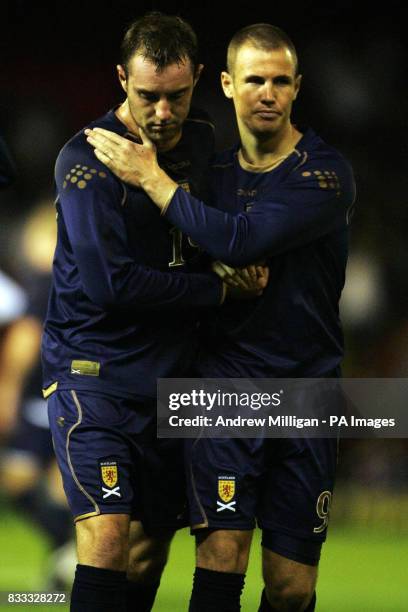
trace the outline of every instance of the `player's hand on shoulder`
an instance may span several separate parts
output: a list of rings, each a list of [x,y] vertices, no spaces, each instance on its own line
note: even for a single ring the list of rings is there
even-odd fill
[[[95,156],[113,172],[118,178],[124,182],[137,187],[141,187],[141,180],[144,175],[155,170],[157,166],[156,149],[154,145],[142,130],[139,131],[142,138],[143,144],[139,144],[121,136],[111,131],[96,127],[93,129],[86,129],[85,133],[88,142],[94,149]]]
[[[243,268],[233,268],[221,262],[217,261],[212,264],[212,269],[223,281],[227,288],[227,296],[236,299],[249,299],[258,297],[262,294],[268,283],[269,277],[269,268],[264,264],[251,265]]]

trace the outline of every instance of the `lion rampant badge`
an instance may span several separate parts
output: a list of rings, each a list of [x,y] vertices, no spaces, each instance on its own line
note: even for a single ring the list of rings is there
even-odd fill
[[[218,495],[221,501],[217,500],[217,512],[220,512],[224,510],[229,510],[235,512],[236,510],[235,506],[236,502],[234,499],[236,492],[236,481],[235,476],[225,476],[223,475],[218,477]]]
[[[102,484],[103,499],[113,497],[113,499],[117,498],[121,498],[120,488],[119,483],[119,475],[118,466],[116,461],[100,461],[100,469]]]

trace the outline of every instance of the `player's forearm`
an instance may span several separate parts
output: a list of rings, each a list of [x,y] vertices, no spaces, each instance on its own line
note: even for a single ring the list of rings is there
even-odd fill
[[[158,166],[155,170],[144,175],[141,180],[141,188],[145,191],[160,210],[164,213],[174,194],[178,187],[178,184],[174,181]]]
[[[64,225],[79,273],[82,288],[90,300],[105,310],[118,309],[131,309],[135,310],[179,308],[195,306],[211,306],[220,304],[223,298],[223,284],[213,273],[203,274],[191,274],[168,272],[154,269],[138,263],[132,255],[124,222],[119,206],[114,204],[118,194],[111,190],[92,192],[79,196],[74,192],[75,197],[69,196],[62,190],[60,203]],[[105,206],[105,200],[112,203]]]
[[[266,232],[264,227],[260,233],[254,227],[250,227],[249,219],[245,213],[233,215],[209,206],[187,193],[182,188],[174,192],[165,209],[167,219],[189,236],[216,260],[220,260],[234,267],[240,267],[249,265],[258,260],[262,259],[268,255],[269,239],[270,232]]]
[[[296,194],[283,190],[275,192],[274,199],[257,202],[251,211],[232,214],[209,206],[187,193],[182,189],[177,189],[170,200],[166,210],[166,219],[185,233],[215,259],[220,260],[233,267],[244,267],[256,261],[275,256],[302,246],[338,230],[345,230],[347,206],[351,201],[347,195],[341,199],[328,193],[319,193],[305,205],[303,196],[296,199]]]
[[[90,300],[106,311],[129,309],[135,311],[180,309],[184,308],[216,306],[221,304],[225,297],[225,290],[223,282],[213,273],[202,273],[192,274],[164,272],[138,264],[130,260],[125,263],[124,256],[114,261],[107,256],[101,256],[100,249],[97,254],[93,248],[84,248],[73,245],[82,286]]]

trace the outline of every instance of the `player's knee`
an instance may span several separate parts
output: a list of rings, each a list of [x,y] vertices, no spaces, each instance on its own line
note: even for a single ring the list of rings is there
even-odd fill
[[[162,573],[167,561],[171,542],[174,532],[166,532],[153,536],[148,536],[144,531],[143,526],[132,521],[130,531],[130,537],[129,560],[127,573],[130,580],[136,582],[154,582],[160,579]]]
[[[307,607],[313,596],[317,579],[317,566],[307,564],[295,561],[272,551],[264,546],[263,551],[263,574],[265,585],[266,594],[272,608],[275,612],[303,612]]]
[[[265,588],[268,600],[272,608],[276,612],[303,612],[307,607],[313,597],[314,585],[308,584],[304,582],[298,582],[294,580],[289,581],[283,581],[279,583],[269,584],[265,583]]]
[[[217,530],[197,535],[197,566],[216,571],[236,573],[245,573],[247,568],[249,552],[252,535],[252,531],[229,531]]]
[[[128,517],[120,518],[124,515],[104,515],[80,521],[76,525],[78,557],[79,563],[103,568],[118,570],[126,570],[129,549],[128,542]]]
[[[162,573],[168,559],[169,543],[163,543],[160,545],[156,544],[152,546],[146,546],[142,551],[139,546],[136,550],[130,548],[129,561],[127,573],[129,580],[136,582],[154,582],[160,579]]]

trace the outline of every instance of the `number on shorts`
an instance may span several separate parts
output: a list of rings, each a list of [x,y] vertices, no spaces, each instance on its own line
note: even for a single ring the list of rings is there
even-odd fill
[[[323,491],[319,496],[317,500],[316,507],[316,511],[319,518],[323,521],[321,525],[313,529],[313,533],[322,533],[326,529],[328,525],[331,506],[332,498],[332,493],[329,491]]]

